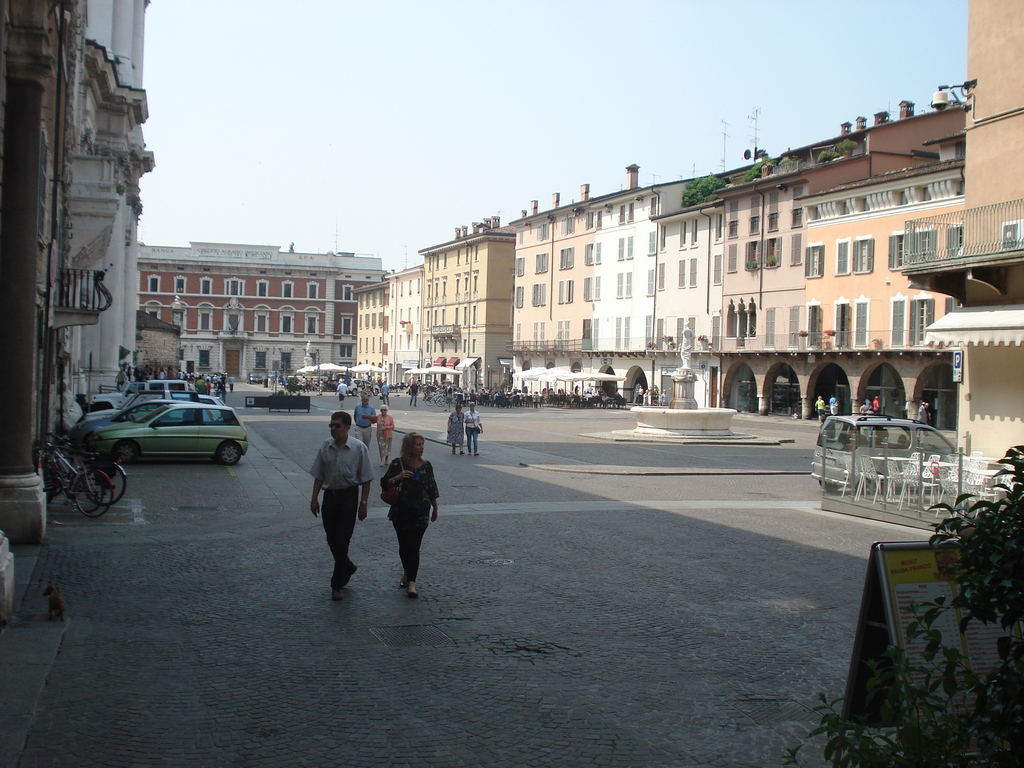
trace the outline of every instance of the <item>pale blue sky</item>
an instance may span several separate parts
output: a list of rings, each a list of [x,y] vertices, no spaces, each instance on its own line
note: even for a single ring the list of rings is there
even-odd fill
[[[936,86],[966,79],[966,0],[747,1],[463,0],[360,2],[345,0],[154,0],[147,13],[144,81],[151,114],[143,130],[157,168],[143,179],[142,241],[152,245],[186,245],[190,241],[268,244],[309,252],[339,250],[380,256],[390,270],[419,263],[418,250],[452,239],[454,227],[500,213],[504,225],[536,198],[545,210],[555,191],[568,203],[586,182],[595,196],[621,189],[626,165],[637,163],[642,186],[717,171],[740,166],[754,136],[750,115],[759,108],[759,145],[773,153],[837,135],[840,123],[888,109],[895,115],[903,98],[925,111]]]

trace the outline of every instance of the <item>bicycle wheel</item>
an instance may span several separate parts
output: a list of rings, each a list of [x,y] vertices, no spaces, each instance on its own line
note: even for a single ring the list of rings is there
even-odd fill
[[[114,487],[109,477],[102,470],[81,470],[72,480],[67,494],[76,508],[86,516],[98,517],[105,513],[113,501]]]

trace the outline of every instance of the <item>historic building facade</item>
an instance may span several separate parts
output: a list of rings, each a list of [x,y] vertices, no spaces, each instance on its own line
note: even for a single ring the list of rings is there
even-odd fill
[[[423,256],[422,345],[424,362],[460,370],[462,385],[470,391],[498,386],[504,377],[501,359],[505,357],[512,336],[511,311],[515,249],[515,233],[511,227],[501,227],[499,219],[495,216],[469,226],[458,227],[452,240],[418,251]]]
[[[79,413],[74,399],[90,382],[113,381],[122,351],[130,352],[135,342],[135,287],[136,227],[141,208],[138,180],[153,167],[153,155],[145,149],[141,127],[148,114],[142,75],[146,0],[45,2],[38,0],[7,0],[1,4],[2,39],[0,120],[4,139],[0,167],[0,297],[9,374],[0,383],[0,396],[7,405],[5,439],[0,447],[0,528],[14,542],[40,542],[46,534],[45,504],[32,453],[33,443],[62,428]]]
[[[389,329],[387,338],[388,353],[383,366],[387,368],[387,378],[391,383],[404,381],[406,371],[423,366],[421,339],[422,329],[422,292],[424,271],[422,264],[388,275],[389,299],[388,303]]]
[[[193,242],[189,247],[141,246],[137,273],[140,310],[181,327],[180,368],[199,373],[225,372],[239,377],[253,372],[290,374],[304,365],[307,351],[314,363],[355,364],[359,320],[356,292],[361,286],[378,283],[383,273],[379,259],[344,253],[311,254],[282,251],[277,247]]]

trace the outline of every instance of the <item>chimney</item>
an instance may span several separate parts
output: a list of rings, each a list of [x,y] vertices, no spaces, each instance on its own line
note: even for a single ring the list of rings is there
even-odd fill
[[[560,193],[552,193],[552,209],[560,207]]]
[[[861,116],[856,118],[856,130],[864,130],[866,127],[866,117]]]
[[[526,209],[522,209],[521,212],[521,218],[525,218],[528,216],[528,212]]]
[[[889,112],[885,111],[881,111],[874,114],[874,126],[882,125],[889,122]]]
[[[468,226],[463,225],[461,229],[462,233],[462,237],[464,237],[468,236]]]
[[[536,200],[532,200],[531,203],[531,215],[536,215],[538,212],[538,201]]]
[[[483,226],[481,222],[472,222],[472,230],[474,235],[479,233]]]
[[[461,231],[462,231],[460,227],[455,227],[455,232],[454,239],[459,239],[461,236]]]
[[[900,111],[900,119],[904,119],[915,116],[915,103],[904,100],[899,103]]]
[[[499,228],[500,226],[500,216],[495,216],[491,218],[491,224],[493,228]]]
[[[841,131],[841,135],[846,135],[851,133],[852,125],[850,122],[845,122],[840,125]]]
[[[636,189],[639,184],[638,178],[639,174],[639,166],[633,164],[626,167],[627,175],[627,189]]]
[[[582,184],[580,188],[580,198],[581,202],[588,201],[590,196],[590,184]]]

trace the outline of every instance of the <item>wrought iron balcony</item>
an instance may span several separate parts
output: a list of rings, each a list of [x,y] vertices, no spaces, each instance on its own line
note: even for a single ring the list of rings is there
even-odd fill
[[[78,325],[90,325],[98,322],[99,314],[111,306],[113,299],[103,282],[105,270],[59,269],[53,295],[54,318],[53,327],[62,327]]]
[[[1012,200],[905,222],[903,268],[907,273],[937,271],[983,263],[993,263],[1024,260],[1024,200]]]

